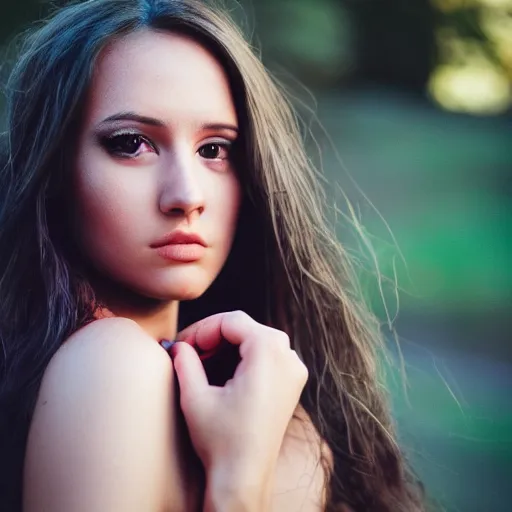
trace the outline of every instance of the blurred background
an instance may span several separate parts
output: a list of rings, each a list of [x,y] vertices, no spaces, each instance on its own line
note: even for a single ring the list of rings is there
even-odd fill
[[[512,475],[512,264],[512,0],[241,0],[237,3],[226,1],[232,13],[261,52],[262,60],[289,92],[300,113],[311,154],[324,170],[339,237],[360,262],[360,278],[366,297],[383,322],[397,364],[387,374],[402,443],[439,510],[477,512],[512,510],[508,496]],[[0,43],[8,60],[14,52],[11,37],[48,12],[49,3],[36,0],[4,0],[0,25]],[[370,244],[362,244],[349,218],[348,198]],[[405,387],[400,380],[401,359],[395,346],[398,338],[408,381]]]

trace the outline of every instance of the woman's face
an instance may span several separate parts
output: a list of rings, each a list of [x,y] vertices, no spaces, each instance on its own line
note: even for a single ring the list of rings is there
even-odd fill
[[[237,117],[227,78],[221,66],[207,50],[186,36],[168,33],[140,31],[112,43],[100,54],[91,86],[75,159],[74,220],[79,246],[93,266],[114,280],[145,296],[168,300],[184,300],[198,297],[210,286],[227,259],[233,240],[241,198],[241,191],[231,155],[231,148],[238,135]]]

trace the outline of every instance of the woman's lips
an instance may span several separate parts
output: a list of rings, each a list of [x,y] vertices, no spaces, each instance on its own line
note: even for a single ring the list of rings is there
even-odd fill
[[[206,243],[198,234],[186,232],[180,230],[176,230],[162,237],[149,246],[155,249],[160,256],[166,259],[178,262],[188,263],[196,261],[202,258],[206,249]]]
[[[157,253],[162,257],[166,259],[178,262],[188,263],[197,261],[202,258],[206,249],[204,246],[196,243],[175,243],[162,246],[156,248]]]

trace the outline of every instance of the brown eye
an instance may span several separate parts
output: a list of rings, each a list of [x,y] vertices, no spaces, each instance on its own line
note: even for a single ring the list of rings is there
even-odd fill
[[[144,136],[132,133],[126,133],[102,138],[101,143],[110,154],[119,156],[132,157],[137,156],[136,154],[144,144],[148,146],[152,149],[154,148]]]
[[[209,143],[202,146],[199,150],[200,156],[206,159],[225,159],[229,157],[229,148],[230,144]]]

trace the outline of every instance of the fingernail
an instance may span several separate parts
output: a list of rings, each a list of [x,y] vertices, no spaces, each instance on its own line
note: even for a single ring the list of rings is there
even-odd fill
[[[172,349],[176,343],[176,341],[166,340],[168,339],[163,339],[159,341],[160,346],[166,350],[166,351],[171,357],[173,356],[173,352]]]

